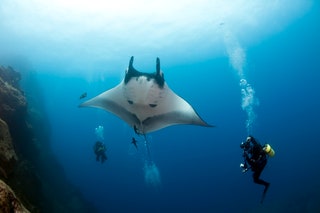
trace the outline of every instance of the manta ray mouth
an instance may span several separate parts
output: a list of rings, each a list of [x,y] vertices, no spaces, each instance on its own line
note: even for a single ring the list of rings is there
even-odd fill
[[[148,73],[137,71],[133,66],[134,57],[132,56],[130,59],[128,69],[127,69],[124,81],[125,84],[127,84],[131,79],[132,78],[144,76],[149,80],[153,79],[158,85],[161,89],[163,88],[164,84],[165,81],[164,76],[160,69],[160,60],[158,57],[156,60],[156,72],[152,73]]]

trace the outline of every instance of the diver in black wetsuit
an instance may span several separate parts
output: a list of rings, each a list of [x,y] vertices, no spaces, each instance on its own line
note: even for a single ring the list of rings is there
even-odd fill
[[[264,185],[265,187],[261,201],[261,204],[263,201],[266,193],[269,187],[270,183],[260,179],[260,176],[263,170],[267,163],[267,154],[264,147],[256,141],[254,137],[250,136],[248,136],[246,142],[245,142],[240,143],[240,148],[243,149],[244,164],[240,164],[240,167],[243,168],[242,172],[246,172],[249,168],[252,170],[253,174],[253,181],[257,184]],[[251,167],[248,167],[248,163],[249,165]]]
[[[93,150],[94,148],[94,152],[96,155],[96,161],[101,161],[99,162],[104,163],[107,158],[106,153],[105,155],[106,149],[105,144],[99,141],[97,141],[94,145]]]

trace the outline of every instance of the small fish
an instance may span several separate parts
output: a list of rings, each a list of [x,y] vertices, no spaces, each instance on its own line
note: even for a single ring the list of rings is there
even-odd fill
[[[87,97],[87,93],[85,91],[79,98],[79,99],[83,99],[83,98]]]
[[[137,141],[133,136],[132,138],[132,142],[131,142],[136,148],[137,149],[138,149],[137,145]]]

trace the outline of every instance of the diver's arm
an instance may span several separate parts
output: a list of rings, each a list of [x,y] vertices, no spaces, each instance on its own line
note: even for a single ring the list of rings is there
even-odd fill
[[[246,165],[250,162],[250,158],[247,152],[245,151],[244,150],[243,154],[245,165]]]
[[[245,173],[248,169],[248,159],[249,159],[248,155],[244,150],[243,155],[244,159],[244,163],[241,163],[240,166],[242,168],[242,172]]]

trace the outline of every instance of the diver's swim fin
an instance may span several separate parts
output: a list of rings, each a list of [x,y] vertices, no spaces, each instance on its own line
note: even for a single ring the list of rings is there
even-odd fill
[[[266,185],[264,190],[263,193],[260,203],[262,204],[264,200],[266,193],[270,185],[270,183],[266,183],[268,184]]]

